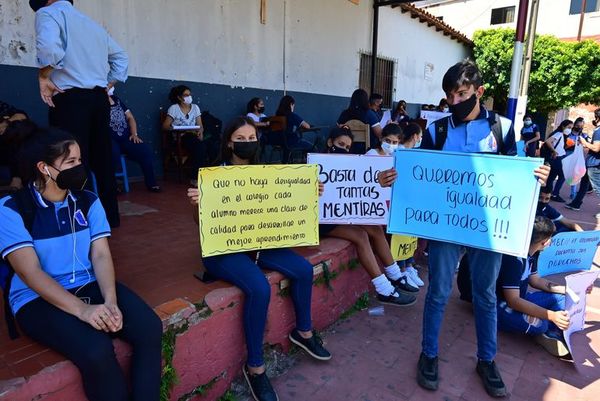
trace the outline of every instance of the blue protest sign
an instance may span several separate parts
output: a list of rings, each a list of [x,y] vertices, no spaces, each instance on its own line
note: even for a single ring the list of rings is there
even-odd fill
[[[587,270],[591,268],[596,251],[600,243],[600,231],[586,231],[582,232],[566,232],[558,234],[552,238],[551,243],[548,247],[541,252],[538,261],[538,272],[540,276],[545,276],[554,274],[574,271]]]
[[[444,152],[425,150],[402,150],[396,150],[394,165],[399,175],[392,189],[392,199],[388,232],[455,243],[521,257],[526,257],[538,200],[539,184],[532,171],[543,163],[543,159],[479,154]]]

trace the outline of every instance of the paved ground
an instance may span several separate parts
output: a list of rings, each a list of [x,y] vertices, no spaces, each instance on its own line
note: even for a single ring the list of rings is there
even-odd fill
[[[416,364],[420,350],[422,309],[425,290],[421,290],[418,305],[407,308],[385,307],[385,316],[371,316],[364,310],[336,324],[325,337],[326,345],[335,357],[328,363],[319,363],[302,355],[291,369],[273,380],[281,400],[310,400],[315,401],[350,400],[371,401],[404,400],[477,401],[490,399],[485,392],[475,371],[475,354],[476,346],[474,324],[470,305],[460,301],[456,289],[447,308],[440,345],[440,389],[436,392],[429,392],[421,389],[416,383]],[[600,400],[600,283],[600,279],[588,300],[587,323],[585,331],[572,337],[578,361],[562,361],[550,355],[528,338],[500,333],[497,362],[509,391],[510,401]],[[569,218],[576,220],[587,230],[600,228],[593,215],[600,211],[597,197],[591,194],[580,212],[567,211],[561,204],[552,204]],[[373,307],[378,303],[371,301]]]

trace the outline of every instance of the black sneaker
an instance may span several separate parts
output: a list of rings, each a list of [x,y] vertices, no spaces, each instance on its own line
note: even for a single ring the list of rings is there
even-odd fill
[[[409,284],[406,276],[403,276],[396,280],[391,280],[390,278],[390,281],[395,288],[400,292],[411,294],[415,293],[419,291],[419,288],[413,286]]]
[[[242,370],[247,383],[249,387],[254,400],[257,401],[279,401],[278,397],[271,384],[265,372],[261,374],[251,374],[248,370],[246,365],[244,365]]]
[[[567,203],[563,206],[566,208],[571,210],[578,211],[580,210],[580,207],[577,207],[575,206],[571,203]]]
[[[505,397],[507,394],[505,385],[501,377],[498,369],[494,361],[488,362],[483,361],[479,360],[477,364],[476,370],[483,382],[484,387],[487,393],[492,397]]]
[[[323,346],[323,341],[317,333],[313,331],[313,337],[306,339],[301,336],[295,328],[289,335],[290,341],[301,348],[314,358],[318,360],[326,361],[331,359],[332,355]]]
[[[551,200],[557,202],[561,203],[565,203],[566,202],[563,198],[558,195],[552,195],[551,198]]]
[[[438,357],[431,358],[427,357],[424,353],[421,353],[418,363],[417,377],[417,381],[420,386],[425,389],[434,391],[437,390],[439,381],[438,376]]]
[[[408,306],[413,305],[416,301],[416,296],[409,294],[404,293],[396,291],[391,294],[387,296],[377,293],[377,298],[380,303],[386,304],[394,306]]]

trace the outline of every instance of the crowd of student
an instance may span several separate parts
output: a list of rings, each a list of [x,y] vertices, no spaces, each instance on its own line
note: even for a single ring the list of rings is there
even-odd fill
[[[104,211],[111,208],[109,181],[106,176],[97,194],[85,190],[89,170],[106,175],[107,169],[98,169],[98,155],[92,152],[93,145],[108,150],[111,138],[90,138],[102,127],[112,134],[114,155],[124,153],[141,164],[149,191],[160,191],[152,171],[149,151],[139,137],[132,112],[114,93],[112,77],[121,81],[123,53],[102,28],[80,13],[66,0],[30,0],[36,15],[38,43],[51,42],[52,23],[87,27],[84,38],[69,38],[105,44],[93,50],[110,64],[95,77],[103,77],[88,88],[70,85],[65,68],[78,68],[44,48],[46,58],[40,57],[40,94],[50,108],[51,129],[41,129],[29,122],[26,113],[1,103],[0,135],[16,191],[0,200],[0,249],[6,275],[3,285],[7,318],[13,317],[24,334],[68,357],[80,371],[88,400],[159,400],[162,324],[149,306],[128,288],[116,281],[108,241],[111,225],[118,226],[118,216]],[[570,129],[574,124],[566,120],[546,141],[551,167],[542,165],[531,172],[543,185],[527,258],[521,259],[486,250],[439,241],[428,241],[428,282],[422,322],[422,350],[417,365],[417,381],[424,389],[438,389],[439,333],[459,262],[459,286],[463,298],[472,301],[477,335],[477,371],[488,394],[495,397],[505,396],[507,391],[496,363],[497,330],[531,334],[554,355],[567,355],[561,331],[570,325],[564,304],[564,287],[537,276],[537,257],[556,232],[582,229],[549,205],[550,198],[559,201],[560,174],[557,159],[563,154],[560,146],[570,140],[588,149],[587,180],[600,195],[600,127],[589,137]],[[375,156],[388,156],[401,147],[469,153],[517,154],[512,122],[481,105],[484,89],[481,74],[474,63],[467,60],[450,67],[441,84],[447,98],[438,109],[451,115],[423,130],[409,118],[402,100],[386,122],[382,122],[381,97],[356,90],[327,137],[322,151],[329,153],[366,153]],[[256,401],[271,401],[279,399],[266,374],[262,350],[264,332],[271,290],[261,268],[279,271],[291,280],[290,292],[297,322],[288,339],[314,358],[323,362],[333,357],[312,328],[311,309],[313,270],[309,262],[291,249],[271,249],[258,252],[242,252],[203,258],[204,267],[214,276],[240,288],[246,296],[242,318],[248,356],[242,372]],[[320,225],[320,236],[346,239],[355,245],[360,263],[369,274],[378,300],[392,306],[409,306],[416,302],[415,294],[423,284],[411,259],[398,264],[392,256],[383,226],[342,225]],[[259,164],[261,133],[270,146],[283,139],[289,150],[317,150],[316,142],[306,142],[297,131],[311,126],[295,113],[295,99],[284,95],[275,114],[287,118],[285,138],[269,138],[263,100],[255,98],[248,103],[247,116],[233,119],[221,135],[218,166]],[[166,131],[179,127],[186,132],[184,144],[196,169],[210,165],[200,111],[186,86],[173,87],[163,127]],[[133,346],[130,384],[118,364],[111,342],[114,337],[122,338]],[[358,148],[347,122],[357,119],[371,126],[371,149]],[[526,117],[523,135],[530,156],[539,133]],[[392,168],[378,174],[379,185],[390,187],[401,173]],[[62,118],[69,110],[79,110],[76,127]],[[189,188],[187,195],[192,205],[198,205],[199,189]],[[595,112],[594,126],[600,124],[600,109]],[[70,48],[83,52],[82,45],[76,41]],[[528,285],[542,292],[528,293]],[[579,192],[588,190],[583,180]],[[579,193],[570,205],[575,208]]]

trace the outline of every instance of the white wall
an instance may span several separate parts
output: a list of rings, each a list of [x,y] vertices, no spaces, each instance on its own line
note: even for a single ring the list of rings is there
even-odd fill
[[[493,27],[515,27],[519,6],[519,0],[455,0],[443,4],[425,7],[426,3],[416,4],[436,16],[443,16],[446,22],[471,38],[475,30]],[[569,15],[570,5],[570,0],[540,0],[537,27],[537,34],[551,34],[561,38],[576,38],[578,30],[580,15]],[[490,25],[491,15],[491,10],[508,6],[515,6],[515,22],[508,24]],[[582,36],[600,35],[600,12],[585,13]]]
[[[260,0],[75,0],[75,6],[106,27],[111,34],[127,51],[130,57],[130,76],[222,84],[234,87],[250,87],[284,90],[283,68],[285,62],[285,90],[349,97],[358,84],[360,51],[370,49],[373,12],[372,0],[362,0],[358,6],[347,0],[267,0],[267,19],[264,25],[260,23]],[[441,78],[447,67],[468,55],[466,46],[455,41],[397,9],[383,7],[380,16],[379,54],[398,60],[395,101],[401,98],[411,102],[437,102],[441,96]],[[0,11],[0,64],[35,67],[34,14],[29,7],[27,0],[2,0]],[[430,80],[424,78],[424,63],[431,63],[435,68]]]
[[[470,50],[467,46],[436,31],[434,27],[430,27],[411,18],[409,13],[402,14],[399,8],[382,8],[380,12],[379,44],[379,54],[397,59],[397,71],[395,100],[404,99],[412,103],[438,104],[439,100],[445,95],[441,88],[442,78],[448,68],[471,54]],[[425,76],[425,64],[433,65],[433,69],[430,75]]]
[[[284,0],[267,0],[267,23],[260,24],[260,0],[75,0],[75,6],[106,27],[111,34],[127,51],[130,57],[130,75],[151,78],[161,78],[273,89],[284,89],[283,66],[284,36],[285,42],[286,90],[348,96],[357,85],[359,63],[358,50],[369,46],[371,39],[372,8],[366,0],[358,6],[346,0],[287,0],[284,14]],[[0,11],[0,64],[35,66],[34,15],[26,0],[2,0]],[[25,50],[14,52],[11,48],[24,46]]]

